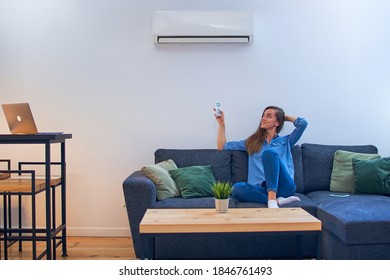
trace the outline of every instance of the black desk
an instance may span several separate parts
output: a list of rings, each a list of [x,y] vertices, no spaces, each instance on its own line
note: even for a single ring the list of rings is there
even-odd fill
[[[46,241],[46,250],[37,258],[42,258],[45,254],[48,259],[56,259],[56,247],[62,244],[62,255],[67,256],[66,239],[66,172],[65,149],[65,139],[72,139],[72,134],[51,134],[22,134],[18,135],[8,134],[0,134],[0,144],[39,144],[45,146],[45,162],[26,162],[23,164],[42,164],[45,166],[44,185],[42,192],[45,192],[45,201],[46,225],[42,232],[44,233],[44,241]],[[36,236],[37,230],[34,224],[28,232],[21,228],[11,228],[7,226],[7,210],[11,211],[11,207],[8,208],[7,201],[13,195],[19,195],[23,192],[1,191],[4,199],[4,227],[2,231],[3,234],[0,239],[4,241],[4,249],[5,259],[7,256],[7,243],[12,240],[18,241],[27,240],[32,240],[34,247],[36,241],[40,239]],[[53,187],[61,186],[61,223],[56,227],[55,214],[55,190]],[[60,182],[55,186],[51,186],[51,166],[54,164],[60,164]],[[55,163],[51,162],[51,144],[60,144],[60,162]],[[35,191],[35,175],[34,171],[22,171],[30,174],[32,178],[31,188]],[[10,173],[19,173],[21,168],[20,164],[18,169]],[[57,235],[61,235],[59,244],[56,243]],[[26,234],[26,232],[31,235],[27,238],[22,233]],[[18,233],[18,236],[11,235],[11,233]],[[33,211],[35,211],[35,205],[32,205]],[[36,258],[33,251],[33,259]],[[3,170],[0,172],[7,172],[7,170]]]

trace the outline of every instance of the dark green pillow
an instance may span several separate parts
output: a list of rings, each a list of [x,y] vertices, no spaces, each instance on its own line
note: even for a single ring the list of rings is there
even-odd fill
[[[390,157],[386,158],[382,158],[370,160],[361,160],[353,159],[354,177],[355,184],[355,188],[354,193],[361,194],[390,194]]]
[[[174,170],[170,170],[169,172],[181,194],[182,198],[193,198],[202,197],[213,196],[211,186],[215,183],[215,179],[212,173],[211,166],[192,166],[188,167],[179,168]]]

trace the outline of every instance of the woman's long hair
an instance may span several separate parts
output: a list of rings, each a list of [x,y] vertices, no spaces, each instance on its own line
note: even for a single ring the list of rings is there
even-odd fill
[[[264,142],[266,138],[266,130],[261,128],[261,121],[260,119],[260,123],[255,133],[248,137],[246,141],[246,145],[247,151],[249,155],[260,151]],[[264,112],[268,109],[274,109],[276,112],[276,118],[279,123],[279,125],[277,128],[277,133],[279,133],[282,129],[284,124],[285,116],[284,110],[282,108],[275,106],[269,106],[263,110],[262,118],[264,116]]]

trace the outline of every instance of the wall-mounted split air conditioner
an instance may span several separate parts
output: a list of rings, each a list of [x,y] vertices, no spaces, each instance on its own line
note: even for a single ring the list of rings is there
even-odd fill
[[[236,44],[249,45],[253,43],[253,36],[254,32],[253,23],[253,13],[240,11],[156,11],[153,16],[153,37],[154,43],[158,45],[165,44]]]

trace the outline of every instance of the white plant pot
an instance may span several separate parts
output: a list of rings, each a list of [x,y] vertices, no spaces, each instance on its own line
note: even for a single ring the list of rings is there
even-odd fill
[[[215,204],[216,212],[219,213],[227,213],[228,211],[229,202],[229,198],[225,199],[215,199]]]

